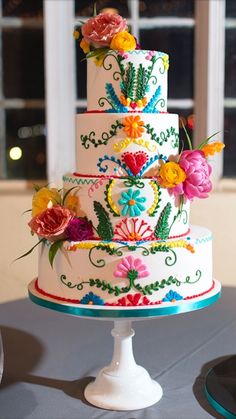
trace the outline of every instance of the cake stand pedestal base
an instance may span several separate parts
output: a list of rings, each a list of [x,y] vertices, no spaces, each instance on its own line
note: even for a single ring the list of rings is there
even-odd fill
[[[29,296],[32,301],[40,306],[71,315],[86,318],[91,318],[105,321],[110,320],[114,321],[114,327],[112,331],[112,335],[114,339],[114,351],[112,360],[110,365],[102,369],[95,380],[86,387],[85,392],[85,398],[92,404],[101,408],[112,410],[135,410],[145,408],[158,402],[162,396],[162,388],[156,381],[152,380],[147,371],[142,367],[136,364],[133,354],[132,343],[132,339],[134,332],[131,326],[131,322],[133,321],[179,314],[208,307],[219,299],[221,291],[221,286],[219,281],[214,281],[214,288],[203,296],[184,301],[168,302],[162,305],[135,306],[125,307],[76,304],[59,301],[51,296],[44,295],[37,290],[35,278],[29,285]]]
[[[133,354],[132,343],[132,338],[134,335],[134,331],[131,327],[131,321],[125,320],[118,320],[114,322],[114,329],[111,331],[114,338],[114,354],[110,365],[102,369],[95,380],[86,387],[85,392],[85,398],[92,404],[101,408],[116,410],[133,410],[145,408],[154,404],[161,399],[163,392],[161,387],[156,381],[152,380],[147,371],[142,367],[136,364]]]

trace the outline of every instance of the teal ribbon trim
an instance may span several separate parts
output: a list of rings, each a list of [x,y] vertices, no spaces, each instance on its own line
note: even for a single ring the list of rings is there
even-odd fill
[[[47,300],[39,297],[34,294],[29,290],[29,298],[35,303],[39,305],[44,307],[71,315],[85,317],[102,318],[131,318],[154,317],[172,315],[178,314],[182,313],[201,309],[206,307],[216,302],[220,297],[221,293],[220,291],[216,294],[210,297],[200,301],[193,302],[189,301],[187,302],[183,302],[178,305],[165,307],[161,307],[143,308],[135,308],[131,309],[127,307],[121,309],[117,307],[113,309],[109,309],[108,306],[100,306],[96,306],[96,308],[81,307],[81,304],[77,307],[64,304],[60,304],[55,302],[51,300]]]
[[[206,397],[211,406],[219,413],[225,418],[228,419],[235,419],[236,417],[236,415],[233,414],[227,410],[212,397],[208,391],[206,385],[204,390]]]

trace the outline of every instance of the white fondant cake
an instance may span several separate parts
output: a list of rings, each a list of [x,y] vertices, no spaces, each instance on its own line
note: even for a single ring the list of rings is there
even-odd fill
[[[212,270],[212,233],[205,228],[189,226],[189,203],[194,197],[205,198],[211,189],[210,175],[211,170],[206,157],[220,150],[219,143],[208,144],[208,140],[202,143],[199,149],[193,150],[188,136],[189,150],[183,151],[179,144],[179,134],[178,115],[166,113],[167,89],[168,55],[161,52],[134,49],[136,40],[126,32],[118,33],[118,41],[113,37],[106,46],[98,49],[97,32],[90,37],[82,39],[81,46],[88,55],[88,82],[87,86],[88,112],[76,116],[77,143],[76,156],[76,173],[66,173],[63,178],[63,190],[44,188],[37,190],[33,198],[33,217],[29,224],[32,231],[40,237],[39,273],[36,285],[38,292],[61,302],[90,305],[136,306],[155,305],[203,297],[214,289]],[[115,50],[112,45],[122,45],[122,50]],[[126,42],[134,47],[128,51]]]
[[[129,305],[139,305],[160,304],[164,301],[168,302],[185,300],[203,295],[211,290],[213,286],[212,275],[212,236],[210,231],[204,228],[193,226],[191,230],[191,236],[185,236],[180,240],[171,239],[166,243],[155,241],[137,244],[128,242],[124,243],[97,241],[65,242],[61,251],[56,257],[52,268],[49,262],[48,252],[49,246],[43,245],[40,251],[39,260],[39,270],[38,289],[49,296],[56,297],[62,300],[84,304]]]

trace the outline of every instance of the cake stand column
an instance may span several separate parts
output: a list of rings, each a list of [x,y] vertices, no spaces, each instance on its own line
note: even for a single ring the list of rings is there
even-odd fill
[[[141,409],[152,405],[160,400],[162,396],[162,388],[156,381],[152,380],[147,371],[142,367],[136,364],[133,353],[132,342],[132,338],[134,335],[134,331],[131,327],[131,321],[127,320],[115,320],[113,329],[111,333],[114,339],[114,351],[111,364],[100,371],[96,379],[85,388],[85,398],[92,404],[99,407],[112,410],[132,410]]]

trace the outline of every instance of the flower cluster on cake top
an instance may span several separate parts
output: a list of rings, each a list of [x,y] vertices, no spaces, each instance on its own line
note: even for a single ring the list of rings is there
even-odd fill
[[[87,22],[83,23],[81,27],[77,27],[74,32],[74,38],[80,41],[80,45],[87,58],[93,57],[97,66],[101,65],[104,57],[109,50],[118,50],[122,53],[136,49],[141,49],[135,38],[129,31],[128,25],[126,19],[122,18],[120,15],[111,13],[101,13],[97,15],[94,9],[94,16],[90,18]]]

